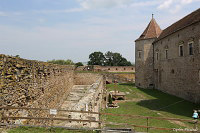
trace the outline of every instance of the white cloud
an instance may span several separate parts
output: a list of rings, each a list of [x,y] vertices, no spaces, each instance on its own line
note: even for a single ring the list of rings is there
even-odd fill
[[[132,2],[133,4],[133,0],[79,0],[81,6],[85,9],[94,9],[109,8],[116,7],[127,6],[131,4]]]
[[[0,10],[0,16],[8,16],[5,12],[1,12]]]
[[[200,0],[162,0],[165,1],[161,3],[158,7],[158,9],[162,10],[165,9],[169,10],[171,13],[177,13],[179,11],[185,6],[192,3],[196,2],[200,2]]]
[[[166,0],[165,2],[158,6],[158,9],[164,9],[169,8],[169,5],[170,7],[173,2],[173,0]]]
[[[71,8],[71,9],[57,10],[35,10],[32,12],[37,13],[47,14],[52,13],[67,13],[76,12],[80,12],[84,10],[83,8]]]
[[[87,10],[100,9],[105,9],[116,8],[129,7],[133,8],[131,7],[148,6],[156,5],[160,4],[161,0],[156,0],[146,1],[140,2],[132,0],[77,0],[77,1],[80,6],[80,7],[68,9],[58,10],[35,10],[34,13],[41,13],[45,14],[52,13],[64,13],[79,12]]]
[[[189,4],[193,2],[195,0],[181,0],[181,3],[184,4]]]
[[[88,56],[90,53],[98,50],[99,51],[115,50],[115,47],[121,47],[125,49],[130,51],[130,55],[132,55],[132,51],[129,47],[130,43],[134,38],[132,34],[129,34],[130,31],[136,31],[133,29],[139,27],[133,27],[131,23],[125,25],[121,25],[121,22],[116,22],[112,24],[113,20],[109,18],[108,19],[95,17],[81,22],[83,23],[60,24],[52,26],[39,26],[28,29],[22,27],[14,26],[10,26],[0,25],[0,37],[1,35],[0,44],[1,48],[0,53],[12,55],[17,55],[18,53],[21,57],[25,57],[31,59],[44,60],[54,59],[52,58],[60,59],[58,58],[67,59],[71,59],[75,61],[87,61]],[[39,18],[38,21],[44,22],[45,20],[43,18]],[[129,54],[123,51],[117,51],[121,53],[127,55]],[[99,20],[103,24],[96,25]],[[131,56],[127,56],[129,59],[133,60]]]
[[[42,18],[39,18],[38,21],[39,23],[43,23],[46,22],[46,19]]]
[[[131,7],[134,7],[143,6],[141,7],[146,6],[152,6],[157,5],[161,3],[161,0],[152,0],[150,1],[136,2],[133,3],[132,2]]]

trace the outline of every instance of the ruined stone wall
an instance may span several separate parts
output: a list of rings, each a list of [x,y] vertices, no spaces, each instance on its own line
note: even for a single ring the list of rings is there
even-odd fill
[[[93,71],[98,71],[113,72],[135,72],[135,67],[133,66],[101,66],[95,65],[93,69],[95,70]]]
[[[76,68],[76,71],[86,71],[91,69],[92,71],[99,72],[135,72],[135,67],[133,66],[103,66],[96,65],[92,66],[80,66]]]
[[[197,24],[192,25],[172,34],[169,36],[155,43],[154,53],[159,52],[159,57],[157,61],[156,59],[156,55],[154,55],[155,60],[154,65],[155,63],[154,72],[154,80],[156,89],[178,96],[191,101],[193,102],[200,103],[200,33],[200,23],[195,23]],[[188,43],[192,41],[193,43],[193,55],[189,55],[189,45]],[[183,45],[183,56],[179,56],[179,45]],[[165,51],[167,48],[168,50],[168,58],[166,58]]]
[[[74,84],[77,85],[91,85],[97,81],[100,75],[101,74],[89,73],[75,73],[74,80]]]
[[[117,73],[113,75],[121,78],[125,78],[131,80],[133,80],[134,82],[135,78],[135,74],[133,73]]]
[[[105,83],[104,76],[102,75],[97,75],[98,79],[90,85],[74,85],[72,91],[67,99],[66,103],[69,105],[63,105],[63,109],[76,110],[81,111],[85,111],[100,112],[101,107],[105,107],[105,102],[103,99],[103,95],[104,97],[106,96],[104,92],[105,92]],[[63,114],[61,112],[60,116],[70,116],[71,119],[77,119],[90,120],[94,120],[99,121],[99,114],[82,113],[74,112],[71,112]],[[60,122],[56,123],[58,124],[57,126],[66,125],[64,126],[71,127],[75,127],[80,128],[80,127],[98,128],[99,126],[99,124],[94,122],[79,122],[74,121],[70,122],[64,122],[64,123]]]
[[[72,87],[74,83],[74,66],[63,66],[51,64],[42,62],[27,60],[15,57],[12,57],[4,55],[0,55],[0,106],[6,106],[27,107],[50,108],[58,108],[62,101],[63,97],[65,97]]]
[[[133,73],[107,73],[106,75],[105,73],[106,79],[106,81],[109,83],[113,83],[115,79],[118,83],[131,83],[129,82],[134,83],[135,83],[135,74]]]
[[[150,87],[153,83],[153,48],[152,44],[155,39],[148,39],[144,40],[139,40],[135,42],[135,65],[136,69],[135,78],[135,82],[137,87],[146,88]],[[141,58],[139,58],[139,51],[141,51]]]

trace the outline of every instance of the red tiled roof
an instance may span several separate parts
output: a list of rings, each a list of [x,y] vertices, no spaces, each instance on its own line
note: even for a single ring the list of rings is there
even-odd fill
[[[186,27],[191,25],[192,24],[193,24],[200,21],[200,7],[199,9],[186,16],[180,20],[168,27],[164,30],[163,31],[160,35],[156,41],[160,40],[173,33]]]
[[[154,18],[152,18],[152,19],[145,30],[142,34],[136,41],[139,40],[145,39],[156,38],[160,35],[162,31],[159,26],[156,22]]]

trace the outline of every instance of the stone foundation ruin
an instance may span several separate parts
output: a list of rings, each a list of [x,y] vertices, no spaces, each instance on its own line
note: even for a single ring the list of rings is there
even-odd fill
[[[0,55],[0,107],[5,106],[21,107],[38,108],[47,108],[58,109],[62,108],[67,109],[90,111],[98,112],[102,106],[102,96],[104,88],[104,80],[103,76],[97,74],[81,73],[75,73],[74,66],[58,65],[48,63],[44,62],[34,61],[4,55]],[[5,116],[6,115],[13,116],[28,116],[47,117],[50,115],[48,113],[40,111],[36,111],[32,112],[19,110],[14,110],[11,112],[6,112]],[[70,95],[77,100],[75,103],[65,103],[70,100]],[[96,127],[96,125],[82,123],[81,125],[86,125],[89,127]],[[81,117],[93,117],[98,120],[98,116],[84,116]],[[71,126],[75,126],[72,124],[66,124],[64,125]],[[33,121],[26,121],[24,123],[30,123]],[[76,118],[76,115],[72,117]],[[38,123],[42,123],[40,120]],[[9,119],[7,122],[9,123]],[[67,115],[70,116],[70,114]],[[74,124],[77,125],[77,123]]]

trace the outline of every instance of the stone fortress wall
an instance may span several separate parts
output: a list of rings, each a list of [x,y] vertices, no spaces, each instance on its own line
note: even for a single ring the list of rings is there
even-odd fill
[[[156,23],[153,17],[146,29],[135,43],[136,47],[136,86],[143,88],[152,88],[151,87],[162,91],[182,98],[191,101],[195,103],[200,103],[200,33],[200,8],[195,11],[181,19],[165,29],[159,34],[155,31],[160,28]]]
[[[147,40],[138,40],[135,42],[136,46],[135,44],[136,49],[135,56],[136,57],[135,60],[136,71],[135,76],[136,86],[143,88],[150,88],[153,83],[153,52],[153,48],[152,44],[155,39],[149,39]],[[141,56],[139,59],[139,52],[141,52]]]
[[[200,103],[200,33],[200,22],[197,23],[176,32],[160,40],[154,44],[155,53],[156,55],[156,51],[159,55],[157,60],[155,55],[153,56],[155,57],[154,62],[154,76],[155,88],[163,91],[183,98],[196,103]],[[193,45],[193,54],[189,56],[189,44],[192,43]],[[179,56],[179,46],[182,45],[183,47],[183,56]],[[165,50],[168,50],[168,56],[166,59],[166,55]]]
[[[74,83],[74,66],[63,66],[51,64],[42,62],[27,60],[15,57],[12,57],[4,55],[0,55],[0,106],[7,106],[5,105],[20,107],[24,106],[28,107],[49,108],[57,108],[62,101],[62,98],[67,95],[67,91],[68,93],[72,87]]]
[[[74,86],[70,95],[67,99],[66,101],[67,105],[63,104],[63,105],[67,107],[64,107],[70,110],[80,110],[85,111],[100,112],[100,109],[105,107],[106,104],[103,98],[106,97],[105,90],[104,91],[105,86],[105,82],[104,78],[106,78],[102,75],[90,73],[77,73],[75,77],[75,80],[78,85],[74,85]],[[72,116],[69,118],[76,119],[83,119],[88,120],[86,119],[99,121],[101,119],[100,118],[99,114],[80,113],[74,112],[70,112],[72,113],[66,114]],[[72,127],[90,127],[97,128],[99,127],[99,123],[93,122],[70,122],[64,123],[65,126]]]
[[[98,71],[113,72],[135,72],[135,67],[133,66],[104,66],[94,65],[94,69],[93,67],[94,71]]]
[[[92,66],[80,66],[75,69],[78,71],[88,71],[103,72],[135,72],[135,67],[133,66],[105,66],[96,65]]]
[[[74,77],[74,84],[77,85],[90,85],[94,83],[98,80],[101,75],[100,74],[90,73],[76,73]]]
[[[33,108],[45,108],[58,109],[62,108],[63,104],[73,90],[74,86],[79,85],[88,85],[93,87],[92,94],[89,90],[88,95],[92,97],[90,101],[92,104],[91,111],[99,111],[102,106],[101,104],[102,100],[102,92],[104,89],[104,80],[103,76],[97,74],[75,73],[74,70],[74,66],[57,65],[49,63],[29,60],[4,55],[0,55],[0,107],[3,106],[26,107]],[[49,111],[34,111],[32,112],[16,110],[11,110],[13,111],[5,112],[5,115],[14,116],[20,116],[45,117],[49,117]],[[25,121],[24,119],[23,124],[34,123],[34,121]],[[88,101],[81,103],[88,104]],[[16,122],[16,121],[7,121],[10,122]],[[36,123],[40,125],[40,122]]]

